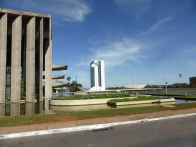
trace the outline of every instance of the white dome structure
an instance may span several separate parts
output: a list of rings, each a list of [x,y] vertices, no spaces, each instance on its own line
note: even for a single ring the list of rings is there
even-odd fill
[[[129,89],[142,89],[147,85],[144,84],[142,85],[125,85],[124,88]]]

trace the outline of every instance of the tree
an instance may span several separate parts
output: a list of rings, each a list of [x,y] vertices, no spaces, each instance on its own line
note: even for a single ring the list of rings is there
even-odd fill
[[[82,84],[78,83],[77,82],[73,80],[71,84],[70,85],[69,90],[72,92],[80,91],[83,86]]]
[[[66,80],[70,82],[71,78],[69,75],[66,79]]]
[[[69,82],[67,87],[68,89],[68,93],[70,90],[70,83],[71,77],[69,76],[65,79]]]

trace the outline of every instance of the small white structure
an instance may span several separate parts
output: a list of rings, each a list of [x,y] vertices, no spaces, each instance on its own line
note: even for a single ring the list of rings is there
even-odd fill
[[[129,89],[142,89],[147,85],[144,84],[142,85],[125,85],[124,88]]]
[[[90,63],[90,68],[91,84],[91,89],[88,91],[105,91],[105,75],[104,66],[104,62],[103,60],[97,61],[99,60],[95,60]]]

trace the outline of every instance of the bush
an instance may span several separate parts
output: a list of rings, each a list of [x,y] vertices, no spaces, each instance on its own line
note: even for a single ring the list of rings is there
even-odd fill
[[[72,100],[87,99],[96,99],[107,98],[111,98],[124,97],[128,97],[131,95],[129,94],[119,93],[116,93],[112,94],[97,94],[83,95],[78,95],[68,96],[60,98],[61,97],[57,98],[59,97],[55,98],[52,99],[56,100]]]

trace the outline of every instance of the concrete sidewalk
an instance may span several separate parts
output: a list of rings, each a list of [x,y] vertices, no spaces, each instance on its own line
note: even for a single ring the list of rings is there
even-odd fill
[[[165,111],[150,113],[144,114],[130,115],[122,116],[108,117],[91,119],[79,120],[75,121],[71,121],[67,120],[59,122],[51,123],[36,124],[21,126],[5,127],[1,127],[0,130],[0,135],[5,134],[17,133],[22,132],[36,131],[41,130],[45,130],[61,128],[66,128],[80,126],[87,125],[100,124],[118,122],[127,121],[143,119],[150,118],[162,117],[165,116],[182,114],[195,113],[196,113],[196,108],[191,108],[193,109],[188,109],[172,111]]]

